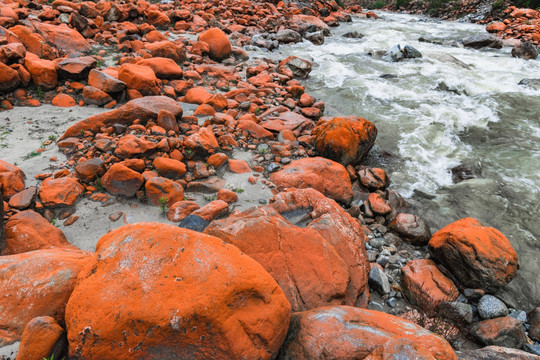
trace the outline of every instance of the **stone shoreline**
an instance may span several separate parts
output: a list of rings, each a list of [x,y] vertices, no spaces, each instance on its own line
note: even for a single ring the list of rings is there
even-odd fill
[[[352,358],[381,359],[394,355],[430,359],[508,358],[512,352],[520,359],[540,358],[513,348],[539,353],[540,319],[538,308],[528,314],[508,307],[491,294],[514,278],[519,259],[503,234],[467,217],[433,234],[420,217],[408,212],[406,201],[389,188],[390,181],[384,170],[360,165],[377,137],[376,125],[358,116],[324,118],[324,103],[306,93],[302,81],[308,77],[312,64],[294,55],[279,62],[250,57],[242,47],[251,46],[268,49],[305,39],[319,45],[331,29],[354,14],[376,20],[378,15],[351,6],[346,13],[333,1],[303,5],[241,1],[164,3],[76,2],[57,0],[51,3],[0,6],[0,86],[3,108],[51,103],[60,107],[91,105],[112,109],[71,124],[59,138],[47,138],[31,156],[37,156],[55,145],[68,157],[52,171],[35,175],[39,186],[27,186],[24,169],[0,159],[0,182],[4,199],[0,264],[0,347],[21,341],[17,359],[68,358],[218,358],[281,359]],[[126,200],[126,210],[110,214],[109,219],[126,223],[100,238],[95,252],[79,250],[55,224],[62,219],[64,228],[85,220],[78,216],[83,198],[106,205]],[[129,209],[146,204],[166,214],[168,224],[135,223],[126,215]],[[243,184],[261,186],[246,197],[230,176],[243,176]],[[252,201],[258,207],[235,206]],[[448,341],[463,352],[456,355]],[[99,47],[98,55],[87,55]]]

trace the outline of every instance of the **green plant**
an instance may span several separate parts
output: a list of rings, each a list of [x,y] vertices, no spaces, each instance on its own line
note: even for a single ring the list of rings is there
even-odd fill
[[[167,199],[163,196],[159,198],[159,205],[160,211],[162,215],[167,213],[168,209]]]
[[[57,136],[55,135],[49,135],[48,139],[52,141],[55,141],[57,138]]]
[[[245,190],[241,188],[237,188],[233,190],[234,192],[239,193],[239,194],[244,192]]]
[[[204,195],[204,199],[209,202],[216,200],[216,195]]]
[[[53,226],[58,227],[58,223],[57,225],[58,219],[56,218],[52,218],[54,219],[50,219],[52,220],[50,221]]]
[[[268,151],[268,149],[264,147],[262,147],[259,149],[259,153],[263,155]]]
[[[380,9],[387,5],[386,4],[383,0],[378,0],[373,4],[373,8],[376,9]]]
[[[101,60],[96,60],[96,66],[97,68],[101,68],[102,66],[102,64]]]
[[[342,8],[346,7],[345,6],[343,0],[336,0],[337,5],[341,7]]]
[[[82,128],[79,133],[81,137],[84,137],[85,132]]]
[[[396,0],[395,4],[396,8],[405,7],[407,7],[409,4],[409,0]]]
[[[257,107],[255,110],[255,115],[258,116],[261,114],[262,110],[261,108]]]
[[[496,0],[493,4],[492,6],[493,10],[496,10],[502,8],[504,4],[504,0]]]
[[[106,190],[102,183],[101,179],[98,175],[96,171],[94,171],[95,179],[95,187],[99,190],[97,191],[105,192]]]
[[[33,151],[27,154],[28,155],[23,156],[23,160],[27,160],[33,157],[39,156],[41,154],[36,151]]]
[[[47,358],[43,357],[43,360],[54,360],[54,354],[51,355],[51,356]],[[49,0],[49,2],[53,2],[51,1]]]
[[[43,88],[42,90],[41,86],[37,86],[37,93],[38,97],[40,100],[43,99],[44,93]]]

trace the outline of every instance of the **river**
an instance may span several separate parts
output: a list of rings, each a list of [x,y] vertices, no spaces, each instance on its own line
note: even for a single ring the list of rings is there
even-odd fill
[[[534,306],[540,306],[540,91],[517,85],[522,78],[540,78],[540,61],[527,61],[511,57],[510,48],[482,50],[467,49],[417,41],[421,37],[439,38],[444,42],[485,33],[484,26],[455,22],[439,22],[415,16],[380,12],[381,19],[354,19],[335,28],[322,46],[315,46],[307,41],[289,46],[281,46],[272,57],[294,55],[311,60],[314,65],[308,81],[304,81],[307,92],[326,103],[326,115],[359,115],[373,122],[379,130],[377,144],[364,163],[385,168],[392,181],[392,188],[402,194],[419,214],[427,221],[433,232],[462,217],[473,217],[499,230],[508,237],[519,255],[520,269],[516,278],[499,295],[509,303],[527,310]],[[413,46],[423,54],[422,58],[389,63],[368,55],[372,51],[388,49],[397,44]],[[453,183],[451,169],[459,165],[469,170],[475,178]],[[366,36],[360,39],[345,38],[341,35],[351,31],[357,31]],[[383,73],[396,76],[382,78]]]

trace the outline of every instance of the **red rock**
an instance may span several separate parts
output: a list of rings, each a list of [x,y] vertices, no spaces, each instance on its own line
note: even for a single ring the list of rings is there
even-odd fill
[[[486,26],[486,31],[492,33],[498,32],[506,30],[507,26],[502,22],[494,22],[496,23],[492,23]]]
[[[408,262],[406,266],[402,268],[404,291],[411,303],[424,309],[424,311],[429,312],[433,315],[436,313],[438,306],[444,302],[454,301],[458,297],[459,293],[453,282],[444,275],[441,272],[433,261],[428,259],[419,259]]]
[[[211,28],[199,34],[198,40],[204,42],[208,44],[210,49],[209,52],[210,57],[218,61],[220,61],[230,56],[232,49],[229,40],[223,31],[217,28]]]
[[[170,112],[166,110],[163,110],[158,113],[157,121],[157,125],[163,128],[167,131],[171,131],[177,132],[179,131],[178,122],[176,119],[175,115]]]
[[[314,122],[300,114],[288,111],[281,113],[275,117],[265,117],[265,120],[259,124],[269,131],[281,132],[286,130],[290,130],[295,136],[299,136],[306,130],[310,130],[314,127]]]
[[[367,305],[367,276],[369,267],[365,253],[364,236],[360,227],[338,204],[312,189],[283,193],[275,197],[273,204],[239,213],[234,213],[225,219],[212,222],[205,231],[235,245],[259,262],[274,277],[285,293],[293,308],[297,310],[307,309],[328,304],[345,304],[363,306]]]
[[[251,168],[249,166],[246,161],[243,160],[229,159],[228,160],[229,171],[239,174],[244,173],[249,173],[251,172]]]
[[[130,169],[120,164],[113,164],[105,174],[101,180],[103,185],[111,194],[122,195],[129,197],[134,196],[143,183],[144,181],[143,176],[137,172]]]
[[[43,205],[48,207],[63,206],[72,206],[78,198],[84,192],[84,187],[80,184],[76,178],[68,177],[56,178],[58,179],[50,178],[46,179],[43,181],[39,190],[39,196]]]
[[[218,153],[211,155],[207,160],[208,164],[216,169],[223,165],[228,160],[228,156],[226,154],[222,153]]]
[[[198,155],[203,156],[212,153],[220,147],[215,137],[213,132],[210,128],[206,127],[202,127],[198,132],[190,136],[184,140],[184,147],[191,149]]]
[[[105,92],[99,89],[92,86],[85,86],[83,89],[83,97],[87,105],[93,105],[102,106],[114,100],[113,98]]]
[[[370,193],[368,199],[369,204],[371,209],[375,214],[384,216],[385,215],[389,214],[392,210],[390,206],[389,206],[381,195],[377,193]]]
[[[493,291],[507,284],[515,276],[518,266],[518,258],[516,253],[508,239],[496,229],[485,226],[477,220],[472,218],[464,218],[448,225],[434,234],[428,245],[430,253],[436,258],[463,284],[468,287],[482,289],[488,292]]]
[[[390,185],[390,181],[384,169],[377,168],[366,168],[358,171],[358,175],[361,184],[371,190],[383,190]]]
[[[73,107],[77,105],[75,101],[70,95],[64,94],[60,94],[56,95],[51,101],[52,105],[59,107]]]
[[[24,190],[25,188],[24,178],[20,174],[16,172],[7,172],[9,171],[1,172],[0,170],[0,185],[3,196],[7,201],[11,197],[20,192]]]
[[[115,150],[116,155],[122,158],[130,158],[150,153],[156,149],[157,146],[158,145],[152,142],[136,136],[137,135],[128,134],[121,138],[118,142],[117,148]]]
[[[355,165],[369,152],[375,141],[377,134],[377,129],[372,123],[360,117],[342,118],[337,117],[326,121],[320,121],[313,130],[312,135],[315,135],[315,144],[316,150],[320,155],[338,162],[346,166],[350,164]]]
[[[471,326],[470,332],[478,341],[484,345],[493,345],[511,348],[522,348],[527,341],[525,330],[522,322],[514,318],[507,316],[493,319],[485,320],[476,323]]]
[[[161,157],[157,157],[153,162],[154,166],[160,175],[167,178],[175,180],[183,177],[187,170],[185,165],[183,162],[168,158]]]
[[[179,201],[170,206],[167,215],[168,220],[172,222],[180,222],[183,220],[194,211],[201,207],[193,201]]]
[[[99,178],[105,173],[106,169],[103,161],[99,158],[94,158],[86,161],[79,162],[75,168],[76,173],[80,177],[82,181],[89,182],[95,181]]]
[[[54,62],[48,60],[42,59],[32,53],[28,52],[26,56],[24,65],[26,69],[31,74],[32,80],[36,86],[42,87],[44,89],[51,89],[56,87],[58,82],[57,75],[56,66]]]
[[[84,37],[76,30],[63,25],[64,26],[57,26],[41,22],[34,21],[32,23],[41,36],[49,43],[53,45],[64,54],[68,55],[72,54],[76,55],[91,50],[91,47]]]
[[[0,91],[8,91],[13,90],[21,86],[21,80],[18,72],[1,62],[0,63]]]
[[[225,96],[221,94],[213,94],[211,97],[206,100],[205,100],[204,104],[210,105],[211,106],[217,111],[221,111],[227,108],[228,106],[227,100]]]
[[[158,354],[180,359],[270,359],[275,357],[286,334],[290,317],[290,306],[274,280],[253,260],[235,248],[214,237],[168,225],[152,223],[140,223],[122,227],[107,234],[99,240],[94,259],[80,274],[78,283],[69,300],[66,311],[70,357],[127,359],[152,357]]]
[[[412,214],[400,213],[388,224],[388,228],[392,231],[413,244],[422,246],[427,244],[431,236],[431,231],[425,222],[419,217]]]
[[[161,177],[154,177],[147,180],[145,184],[146,195],[149,202],[154,205],[159,206],[162,204],[162,198],[164,199],[168,207],[184,199],[184,191],[183,187],[179,184],[169,179]]]
[[[17,43],[9,43],[0,47],[0,62],[1,62],[7,65],[14,63],[18,63],[20,60],[25,58],[26,54],[26,49],[23,44]]]
[[[11,27],[10,30],[23,44],[28,52],[32,53],[43,59],[52,60],[58,57],[59,55],[57,50],[49,45],[47,43],[43,37],[28,27],[20,25],[16,25],[18,26]]]
[[[87,80],[90,70],[96,66],[97,62],[93,57],[87,56],[86,57],[70,58],[64,59],[57,63],[58,75],[63,78],[71,80]]]
[[[38,250],[19,254],[0,257],[0,291],[1,295],[0,300],[0,326],[4,331],[13,335],[16,339],[20,339],[26,325],[34,318],[40,316],[51,316],[57,321],[63,321],[65,306],[71,294],[80,270],[86,265],[90,258],[90,254],[79,250],[72,250],[61,248]]]
[[[249,120],[242,120],[238,122],[237,129],[245,131],[255,139],[273,139],[274,137],[272,133],[253,121]]]
[[[193,114],[193,116],[212,116],[216,114],[216,113],[215,109],[211,106],[210,105],[202,104],[203,105],[199,105],[196,110]]]
[[[222,200],[229,204],[230,204],[234,203],[238,201],[238,196],[234,191],[227,189],[220,189],[217,195],[217,200]]]
[[[337,201],[349,204],[353,196],[352,187],[350,179],[346,169],[340,164],[330,160],[319,157],[307,158],[296,160],[287,165],[281,170],[271,174],[270,179],[275,185],[291,188],[312,188]]]
[[[126,84],[128,88],[137,90],[144,95],[160,95],[160,82],[157,78],[154,72],[150,67],[132,64],[123,64],[120,68],[118,74],[118,78]]]
[[[12,255],[35,250],[54,248],[63,248],[76,249],[76,247],[69,243],[62,231],[54,226],[47,220],[37,213],[31,210],[26,210],[18,213],[11,217],[7,222],[5,226],[5,237],[0,254],[3,255]]]
[[[107,93],[111,94],[120,92],[126,89],[126,85],[125,83],[110,75],[101,71],[93,69],[89,72],[88,81],[88,85],[95,87]]]
[[[29,208],[33,204],[37,190],[35,187],[30,187],[14,195],[10,198],[8,203],[10,207],[15,209],[22,210]]]
[[[176,44],[170,41],[161,41],[157,42],[149,43],[145,44],[145,46],[151,53],[153,57],[162,57],[171,59],[178,63],[186,61],[185,48]]]
[[[161,79],[181,79],[183,75],[182,69],[174,60],[167,58],[158,57],[154,57],[149,59],[142,59],[137,62],[138,65],[146,66],[151,68],[154,72],[157,77]]]
[[[150,24],[156,26],[156,28],[161,29],[167,29],[171,21],[167,15],[156,9],[148,9],[146,12],[147,20],[149,25]]]
[[[195,87],[190,89],[186,92],[185,99],[186,103],[198,104],[202,104],[206,101],[210,99],[212,96],[212,94],[208,92],[205,88],[201,87]]]
[[[81,131],[88,131],[99,132],[101,127],[111,126],[116,123],[129,126],[137,119],[142,120],[143,124],[150,120],[156,120],[160,111],[165,110],[169,111],[177,118],[181,118],[183,112],[182,108],[175,100],[162,96],[151,96],[132,100],[119,108],[108,112],[92,116],[73,125],[61,136],[60,140],[72,137],[78,137]]]
[[[64,329],[57,323],[55,319],[49,316],[40,316],[32,319],[26,326],[22,334],[21,342],[17,354],[16,360],[26,360],[52,358],[54,353],[54,358],[59,358],[61,354],[61,350],[55,350],[55,345],[61,341],[65,333]]]
[[[449,343],[441,337],[422,328],[413,323],[386,313],[346,306],[337,306],[333,307],[325,307],[292,314],[290,330],[281,350],[281,360],[336,359],[351,360],[365,358],[380,346],[398,341],[408,340],[415,344],[423,352],[428,351],[436,360],[457,360],[457,357]]]
[[[222,200],[215,200],[196,210],[191,213],[192,215],[196,215],[209,222],[227,215],[229,211],[229,207],[228,203]]]

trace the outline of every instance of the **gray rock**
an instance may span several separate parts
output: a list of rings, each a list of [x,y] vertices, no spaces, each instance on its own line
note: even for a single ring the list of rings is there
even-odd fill
[[[390,261],[388,257],[384,255],[380,255],[377,259],[376,262],[384,268],[388,265]]]
[[[391,290],[389,282],[387,277],[383,270],[376,266],[374,266],[369,273],[369,284],[378,292],[382,295],[388,294]]]
[[[342,35],[343,37],[347,38],[360,39],[364,37],[364,35],[356,31],[350,31],[352,32],[348,32]]]
[[[404,59],[404,56],[401,50],[401,46],[399,44],[394,46],[390,49],[383,55],[381,59],[388,62],[398,62]]]
[[[491,295],[485,295],[478,301],[478,310],[479,314],[482,319],[491,319],[508,315],[508,309],[504,303],[497,298]]]
[[[392,220],[388,226],[389,230],[406,239],[411,243],[417,245],[426,245],[431,237],[430,230],[426,223],[419,217],[413,214],[399,213],[394,220]]]
[[[421,58],[422,56],[422,54],[418,50],[411,46],[407,45],[406,44],[402,50],[402,54],[403,53],[405,58]]]
[[[297,32],[291,29],[284,29],[286,30],[281,30],[276,33],[275,35],[275,39],[281,43],[286,43],[284,44],[293,43],[297,43],[302,41],[302,36]]]
[[[466,38],[462,40],[464,47],[470,47],[476,49],[480,49],[486,47],[494,48],[498,49],[502,48],[502,40],[501,40],[494,36],[489,34],[480,34],[478,35],[474,35],[470,37]]]
[[[476,300],[480,299],[484,294],[485,296],[485,291],[481,289],[473,289],[467,288],[463,291],[463,294],[467,299],[472,300]]]
[[[481,349],[471,350],[467,350],[457,351],[458,359],[463,360],[540,360],[538,356],[520,350],[501,347],[499,346],[487,346]],[[525,345],[525,350],[527,347]]]
[[[509,315],[509,316],[514,318],[524,323],[527,319],[527,315],[525,311],[521,310],[519,310],[511,309]]]
[[[188,215],[179,225],[180,228],[184,228],[195,231],[202,232],[208,226],[209,222],[197,215]]]
[[[286,60],[283,65],[289,68],[293,72],[294,76],[304,79],[307,78],[312,69],[312,65],[309,61],[293,56],[292,56]]]
[[[535,60],[538,56],[538,50],[534,45],[529,42],[521,42],[521,43],[513,47],[511,54],[514,57],[523,58],[521,59],[530,60],[530,59]]]
[[[389,298],[386,302],[390,307],[395,308],[397,306],[397,302],[395,298],[394,297],[390,297],[392,298]]]
[[[540,345],[534,345],[527,343],[524,346],[524,350],[530,353],[535,355],[540,356]]]
[[[267,171],[271,173],[276,171],[279,170],[280,166],[279,165],[275,163],[272,163],[268,165],[267,170]]]
[[[306,39],[311,42],[315,45],[320,45],[324,44],[324,35],[322,31],[316,31],[318,32],[307,33],[305,36]]]
[[[540,90],[540,79],[529,79],[525,78],[527,79],[522,79],[518,84],[518,85],[527,86],[532,88],[536,90]]]
[[[460,302],[446,302],[441,305],[439,309],[442,316],[447,319],[461,323],[466,323],[470,324],[473,320],[473,310],[471,305]]]
[[[384,311],[384,309],[383,305],[373,301],[370,301],[368,305],[368,309],[378,311]]]
[[[367,250],[368,261],[371,262],[375,262],[377,258],[378,254],[378,252],[373,250]]]
[[[383,238],[377,237],[376,238],[370,239],[369,242],[368,242],[371,247],[374,248],[378,249],[385,245],[385,241]]]
[[[470,333],[481,343],[485,345],[494,345],[519,349],[527,342],[527,338],[523,324],[519,321],[510,317],[502,317],[498,318],[486,320],[475,323],[471,326]]]

